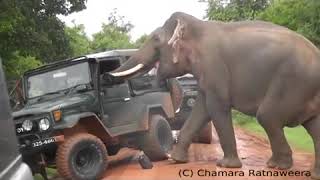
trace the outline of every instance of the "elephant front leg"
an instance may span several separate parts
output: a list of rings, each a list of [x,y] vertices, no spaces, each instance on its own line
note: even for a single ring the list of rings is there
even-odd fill
[[[198,96],[196,100],[195,105],[192,110],[190,117],[187,119],[182,128],[180,131],[178,138],[178,143],[176,144],[171,152],[171,158],[177,162],[180,163],[184,163],[188,162],[188,150],[193,138],[210,120],[210,119],[205,106],[205,101],[203,93],[199,92]]]
[[[234,131],[231,116],[231,109],[222,99],[217,96],[213,94],[208,94],[206,99],[208,112],[212,120],[219,138],[222,149],[224,153],[224,157],[221,159],[217,161],[217,165],[221,167],[234,168],[238,168],[242,167],[242,164],[238,156]]]

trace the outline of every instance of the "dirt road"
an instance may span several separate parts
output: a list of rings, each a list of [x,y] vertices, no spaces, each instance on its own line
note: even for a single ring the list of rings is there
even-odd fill
[[[241,169],[228,169],[216,167],[215,163],[218,158],[222,157],[222,152],[218,141],[215,134],[213,144],[209,145],[203,144],[193,144],[189,151],[189,158],[190,162],[186,164],[175,164],[169,160],[154,163],[153,169],[147,170],[143,170],[140,166],[137,160],[137,151],[127,149],[123,149],[118,155],[108,159],[111,161],[104,177],[105,180],[164,180],[187,179],[193,180],[196,179],[206,180],[204,179],[235,180],[233,179],[271,180],[300,179],[298,180],[310,179],[308,171],[313,163],[313,155],[296,151],[294,151],[294,167],[288,171],[273,171],[265,167],[265,163],[270,156],[271,152],[267,141],[256,137],[238,128],[236,130],[237,141],[239,153],[242,160],[243,166]],[[287,173],[285,177],[283,173]]]

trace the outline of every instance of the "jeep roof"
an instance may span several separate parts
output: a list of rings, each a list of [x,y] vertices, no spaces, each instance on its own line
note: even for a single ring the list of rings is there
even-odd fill
[[[95,53],[77,57],[64,60],[62,60],[50,63],[47,64],[31,70],[25,72],[24,75],[26,75],[31,74],[35,72],[44,71],[51,68],[77,61],[85,61],[89,59],[93,59],[98,62],[104,60],[102,61],[109,60],[104,58],[108,57],[112,57],[127,56],[131,56],[135,51],[136,53],[137,49],[119,49],[117,50],[112,50],[103,52]]]

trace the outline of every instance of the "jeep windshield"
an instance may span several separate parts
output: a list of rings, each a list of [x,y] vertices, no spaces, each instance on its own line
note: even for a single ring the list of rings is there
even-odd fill
[[[84,63],[75,64],[65,67],[29,76],[27,79],[27,97],[32,98],[39,97],[52,94],[58,94],[61,92],[66,91],[71,88],[84,84],[89,84],[91,80],[90,75],[89,66],[88,62],[82,62]]]

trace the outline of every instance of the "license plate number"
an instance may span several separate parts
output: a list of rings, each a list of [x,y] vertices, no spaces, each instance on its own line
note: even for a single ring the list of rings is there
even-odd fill
[[[42,140],[40,140],[32,142],[32,147],[39,147],[45,145],[50,144],[55,142],[55,138],[51,137],[53,138],[49,138]]]

